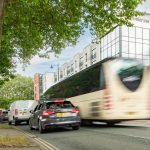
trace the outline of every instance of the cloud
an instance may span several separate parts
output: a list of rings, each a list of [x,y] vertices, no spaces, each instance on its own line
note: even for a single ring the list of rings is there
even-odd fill
[[[140,6],[139,4],[138,10],[142,11],[143,13],[143,11],[147,13],[150,13],[150,0],[145,0],[147,1],[143,1],[143,2]]]
[[[75,54],[76,54],[83,51],[84,47],[86,47],[89,43],[90,45],[91,40],[91,36],[88,30],[85,34],[80,37],[78,41],[79,41],[76,46],[72,47],[71,46],[66,48],[62,50],[61,54],[57,56],[56,58],[54,53],[51,54],[50,59],[42,58],[41,58],[38,56],[34,56],[31,60],[29,66],[28,64],[24,71],[22,65],[23,64],[18,64],[17,68],[16,69],[17,73],[18,73],[25,76],[29,76],[33,77],[35,73],[39,73],[44,74],[46,72],[53,72],[57,70],[58,65],[59,63],[59,66],[63,65],[63,64],[72,60]],[[53,66],[53,68],[50,67]]]

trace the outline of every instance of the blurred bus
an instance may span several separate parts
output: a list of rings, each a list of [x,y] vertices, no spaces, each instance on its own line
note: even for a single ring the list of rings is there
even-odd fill
[[[69,77],[59,82],[46,91],[45,95],[52,97],[57,97],[68,98],[74,105],[79,107],[82,120],[84,122],[100,121],[105,122],[110,125],[123,121],[141,119],[150,119],[150,106],[148,76],[148,69],[143,66],[139,61],[134,59],[118,58],[108,58],[104,60],[93,65],[88,68]]]

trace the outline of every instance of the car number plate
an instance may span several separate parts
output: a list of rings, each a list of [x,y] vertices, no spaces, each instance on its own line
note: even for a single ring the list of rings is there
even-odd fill
[[[64,117],[66,115],[63,113],[57,113],[56,116],[59,117]]]

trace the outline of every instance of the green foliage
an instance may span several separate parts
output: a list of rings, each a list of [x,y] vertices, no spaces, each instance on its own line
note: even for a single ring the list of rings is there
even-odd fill
[[[32,101],[34,94],[34,89],[33,82],[32,78],[20,76],[21,75],[17,75],[14,79],[12,79],[9,81],[5,82],[5,84],[3,84],[3,85],[0,89],[0,107],[7,108],[9,104],[16,100],[24,100],[31,99]]]
[[[45,49],[44,56],[46,56],[51,52],[60,53],[63,48],[70,45],[76,45],[77,41],[81,34],[84,34],[86,28],[89,28],[92,34],[97,36],[98,38],[104,35],[105,33],[114,28],[114,26],[123,24],[130,25],[130,19],[135,16],[142,14],[138,12],[137,13],[136,8],[143,0],[5,0],[5,10],[3,24],[3,32],[2,43],[0,51],[1,56],[0,63],[0,76],[9,75],[12,73],[11,67],[12,68],[14,67],[15,63],[13,58],[18,57],[24,62],[26,62],[31,59],[34,55],[39,54],[41,50]]]

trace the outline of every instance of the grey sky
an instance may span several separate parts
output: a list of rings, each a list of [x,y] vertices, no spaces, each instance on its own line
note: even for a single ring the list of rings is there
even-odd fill
[[[150,14],[150,0],[145,0],[147,1],[143,2],[143,4],[138,7],[138,10],[146,12]]]

